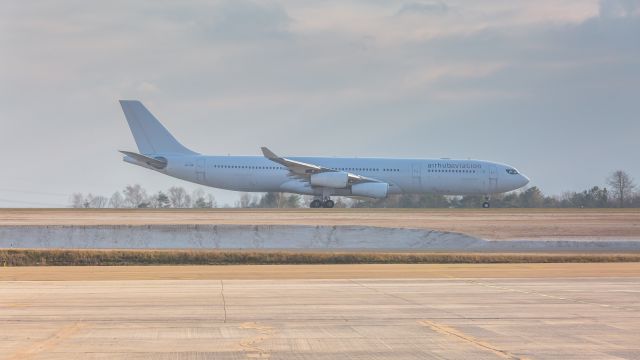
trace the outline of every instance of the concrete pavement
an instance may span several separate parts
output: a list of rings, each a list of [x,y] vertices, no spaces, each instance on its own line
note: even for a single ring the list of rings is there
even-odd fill
[[[532,278],[477,278],[371,279],[185,280],[15,281],[0,281],[0,359],[148,358],[175,359],[513,359],[520,358],[549,359],[640,359],[640,277],[571,277]]]

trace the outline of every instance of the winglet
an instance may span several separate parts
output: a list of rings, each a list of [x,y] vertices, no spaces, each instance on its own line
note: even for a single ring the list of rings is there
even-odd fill
[[[261,147],[262,152],[265,157],[271,160],[277,159],[281,158],[278,156],[266,147]]]

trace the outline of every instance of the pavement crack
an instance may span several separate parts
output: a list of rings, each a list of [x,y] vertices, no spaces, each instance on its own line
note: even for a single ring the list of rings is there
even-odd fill
[[[412,305],[431,310],[436,310],[435,308],[412,300],[403,297],[395,294],[386,292],[381,290],[364,284],[353,279],[349,279],[349,281],[357,285],[365,288],[380,294],[401,300],[407,304]],[[437,309],[437,311],[450,315],[456,318],[467,318],[453,312],[442,309]]]
[[[451,327],[433,321],[425,320],[419,320],[418,323],[428,327],[438,333],[458,338],[474,346],[491,352],[501,358],[508,359],[516,359],[523,360],[526,358],[519,357],[505,350],[500,349],[493,345],[480,340]]]
[[[223,323],[226,323],[227,321],[227,310],[226,301],[224,293],[224,284],[223,280],[220,280],[221,288],[221,294],[223,305],[224,316]]]
[[[542,292],[534,290],[526,290],[503,286],[498,285],[488,282],[484,282],[476,280],[464,280],[468,283],[478,285],[485,287],[497,289],[510,292],[522,293],[523,294],[540,296],[541,297],[570,302],[602,307],[603,308],[610,308],[619,310],[632,311],[636,313],[637,309],[630,308],[616,305],[606,304],[569,297],[546,294]]]
[[[369,286],[352,279],[349,279],[351,282],[359,286],[381,294],[401,300],[409,304],[414,305],[423,305],[400,296],[395,294],[385,292],[376,288],[372,287]]]
[[[252,359],[260,358],[261,359],[267,359],[271,357],[270,351],[269,351],[260,346],[265,340],[270,339],[273,335],[274,331],[272,327],[260,324],[256,322],[247,322],[240,325],[240,329],[246,329],[258,331],[257,335],[240,340],[239,345],[242,347],[246,354],[247,358]]]
[[[72,336],[88,325],[85,323],[79,322],[75,322],[64,326],[49,337],[32,345],[27,349],[19,351],[10,356],[9,359],[29,359],[40,353],[49,353],[53,349],[61,342]]]

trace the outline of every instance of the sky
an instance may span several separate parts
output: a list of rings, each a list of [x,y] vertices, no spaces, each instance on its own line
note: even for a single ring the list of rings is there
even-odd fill
[[[109,196],[129,184],[140,183],[151,193],[177,184],[193,190],[195,185],[124,163],[117,150],[137,150],[117,100],[140,99],[184,145],[205,154],[260,155],[260,145],[285,155],[477,158],[507,163],[519,169],[547,194],[558,194],[604,184],[609,172],[623,168],[640,182],[640,0],[434,1],[345,0],[299,1],[88,1],[80,0],[36,1],[7,0],[0,17],[0,207],[68,206],[70,193],[79,192]],[[239,196],[234,192],[211,189],[220,204],[233,204]]]

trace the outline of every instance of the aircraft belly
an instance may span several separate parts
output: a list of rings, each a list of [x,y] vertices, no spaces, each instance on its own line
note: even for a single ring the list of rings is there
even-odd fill
[[[484,184],[479,178],[467,178],[440,176],[432,176],[427,179],[423,185],[422,191],[427,192],[446,195],[462,195],[483,194],[485,193]]]
[[[455,190],[459,193],[465,195],[479,194],[483,194],[483,183],[477,178],[461,178],[459,181],[459,187]]]
[[[208,174],[206,186],[209,186],[228,190],[252,192],[267,192],[280,191],[280,185],[287,180],[286,177],[280,176],[276,174],[265,174],[254,171],[229,171],[227,170]]]

